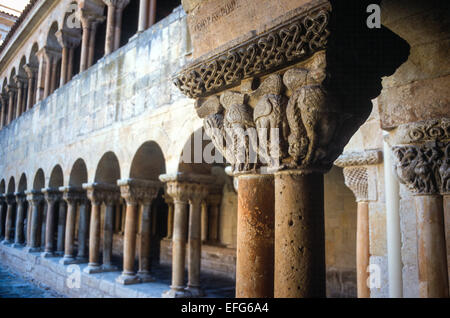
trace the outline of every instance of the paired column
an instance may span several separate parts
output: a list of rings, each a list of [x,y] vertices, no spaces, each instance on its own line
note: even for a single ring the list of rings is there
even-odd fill
[[[0,94],[1,109],[0,112],[0,129],[1,129],[8,124],[6,122],[7,120],[7,112],[8,104],[7,106],[8,99],[7,94],[1,93]]]
[[[115,206],[119,201],[120,197],[120,193],[117,191],[110,191],[106,193],[104,201],[106,205],[106,209],[104,218],[103,239],[103,259],[102,270],[103,272],[112,271],[116,271],[117,267],[112,264],[113,237],[114,231],[114,220]]]
[[[4,194],[0,194],[0,239],[3,239],[5,234],[5,224],[4,226],[3,219],[5,218],[7,207],[6,202],[6,198]]]
[[[64,200],[60,200],[58,203],[58,214],[57,235],[57,242],[55,255],[60,256],[64,256],[65,246],[65,235],[66,221],[67,211],[66,204]]]
[[[24,66],[25,71],[27,75],[28,86],[28,90],[26,104],[26,111],[30,110],[33,106],[35,104],[36,84],[37,80],[38,68],[37,66],[30,63]]]
[[[30,222],[31,222],[29,239],[27,241],[27,246],[28,252],[41,252],[41,233],[42,211],[42,205],[44,197],[40,191],[33,190],[25,193],[31,209],[31,217]]]
[[[16,106],[15,99],[17,91],[17,89],[15,86],[11,85],[7,85],[6,91],[8,95],[8,115],[7,124],[9,125],[15,117],[14,118],[15,114]]]
[[[48,188],[41,190],[44,194],[47,205],[47,209],[45,227],[45,248],[43,254],[42,252],[42,257],[52,257],[57,256],[54,254],[55,250],[55,241],[56,235],[55,231],[56,227],[55,220],[56,222],[56,215],[58,207],[57,203],[61,198],[61,194],[58,189],[52,188]]]
[[[130,0],[102,0],[107,5],[108,9],[107,18],[106,37],[105,42],[105,56],[109,54],[120,47],[120,43],[122,22],[122,16],[124,8],[128,5]]]
[[[55,89],[56,73],[56,67],[57,63],[61,57],[61,53],[58,49],[46,46],[48,47],[44,47],[45,67],[45,71],[44,75],[45,81],[43,99],[47,98],[53,91]]]
[[[219,243],[219,234],[220,206],[222,199],[221,195],[215,194],[211,194],[213,195],[208,196],[207,201],[209,207],[208,224],[209,222],[208,230],[209,242],[217,244]]]
[[[25,77],[18,75],[17,74],[14,78],[15,83],[17,88],[17,98],[16,113],[15,117],[18,118],[25,110],[25,104],[26,100],[25,100],[27,85],[27,80]]]
[[[83,194],[82,189],[73,187],[61,187],[60,190],[63,194],[63,198],[67,204],[67,209],[65,229],[64,250],[64,257],[60,261],[61,264],[66,265],[71,264],[78,263],[75,257],[75,247],[74,249],[75,241],[76,219],[78,204]]]
[[[388,137],[390,144],[394,144],[393,151],[396,158],[396,171],[400,181],[404,183],[414,195],[414,200],[416,209],[419,279],[419,290],[421,298],[449,298],[449,283],[445,234],[445,226],[444,213],[448,213],[448,200],[444,209],[444,196],[450,192],[449,172],[450,154],[450,137],[448,133],[448,117],[424,122],[407,124],[399,126],[395,132]]]
[[[156,6],[157,4],[156,0],[140,0],[139,14],[138,33],[140,33],[144,31],[150,27],[155,23],[156,19]]]
[[[15,234],[14,242],[13,247],[21,247],[24,245],[25,239],[24,226],[24,222],[26,210],[26,197],[24,193],[22,192],[18,192],[17,194],[16,192],[17,211],[16,215]]]
[[[151,204],[153,200],[157,196],[159,188],[163,185],[157,181],[152,181],[132,179],[118,180],[122,196],[126,202],[125,228],[124,239],[124,248],[123,271],[121,275],[117,278],[117,282],[128,285],[129,284],[152,281],[153,279],[150,275],[150,252]],[[139,213],[139,204],[143,205],[141,224],[139,231],[140,240],[139,241],[139,270],[137,276],[134,268],[136,249],[136,237],[138,229]]]
[[[101,10],[95,13],[87,9],[81,9],[81,20],[83,32],[82,36],[82,40],[80,68],[80,72],[82,72],[89,68],[93,63],[94,56],[95,50],[95,44],[96,32],[98,24],[105,20],[102,15],[103,7]]]
[[[5,224],[5,236],[3,241],[2,242],[3,245],[12,244],[14,240],[13,234],[14,234],[13,228],[14,230],[14,210],[16,202],[16,197],[14,193],[8,193],[10,194],[6,194],[6,198],[7,208]]]
[[[89,274],[114,270],[114,269],[111,263],[112,249],[112,225],[113,215],[105,215],[105,226],[108,228],[104,232],[103,243],[103,267],[100,263],[100,250],[101,218],[101,207],[102,203],[107,203],[107,214],[111,214],[113,210],[112,202],[117,202],[119,193],[119,189],[115,185],[100,183],[95,183],[91,184],[83,184],[83,188],[87,190],[87,195],[91,203],[91,211],[89,235],[89,260],[88,267],[83,270]]]
[[[61,29],[55,34],[59,43],[62,47],[62,51],[61,70],[59,82],[60,82],[60,87],[67,83],[67,82],[71,80],[73,73],[73,63],[74,49],[80,45],[81,41],[81,35],[80,37],[81,30],[77,29]]]

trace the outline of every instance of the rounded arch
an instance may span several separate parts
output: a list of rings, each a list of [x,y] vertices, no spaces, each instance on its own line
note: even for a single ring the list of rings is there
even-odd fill
[[[58,23],[57,21],[53,21],[47,34],[46,43],[46,45],[51,47],[54,48],[62,49],[57,39],[56,34],[56,33],[59,29]]]
[[[81,187],[83,183],[89,182],[88,181],[88,177],[87,168],[85,163],[83,159],[79,158],[80,159],[77,159],[72,168],[69,179],[69,186]]]
[[[98,164],[97,167],[94,181],[97,182],[107,183],[114,184],[120,179],[120,165],[117,156],[112,152],[108,152],[103,155]]]
[[[141,145],[137,151],[132,161],[130,171],[130,178],[142,179],[147,180],[159,180],[159,175],[166,173],[165,159],[162,151],[160,147],[156,142],[152,141],[148,141]]]
[[[64,185],[63,173],[62,169],[60,165],[56,165],[53,169],[50,175],[49,183],[49,187],[52,188],[56,188],[60,187]]]
[[[35,42],[32,46],[29,56],[28,61],[29,64],[34,66],[37,67],[39,63],[39,61],[37,57],[37,52],[39,51],[39,47],[38,43]]]
[[[20,178],[18,188],[18,192],[23,192],[27,190],[27,179],[25,173],[23,173]]]
[[[11,177],[9,182],[8,184],[7,193],[14,193],[15,191],[15,181],[14,177]]]
[[[38,191],[45,187],[45,178],[44,173],[42,169],[39,169],[36,173],[34,178],[33,185],[33,190],[38,190]]]
[[[6,187],[5,181],[3,178],[0,182],[0,193],[5,193]]]
[[[14,78],[16,74],[16,69],[14,66],[11,71],[8,84],[14,86],[15,86],[15,83]]]

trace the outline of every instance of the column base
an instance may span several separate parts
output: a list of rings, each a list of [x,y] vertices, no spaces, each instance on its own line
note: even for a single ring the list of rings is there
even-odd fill
[[[101,266],[102,272],[112,272],[117,271],[119,270],[117,266],[110,264],[104,264]]]
[[[185,290],[191,294],[191,297],[201,297],[205,296],[205,294],[201,287],[188,286]]]
[[[59,264],[64,265],[76,264],[77,262],[78,261],[74,258],[70,256],[64,256],[59,262]]]
[[[42,251],[40,247],[26,247],[25,250],[25,252],[30,253],[37,253]]]
[[[11,245],[13,246],[11,247],[16,248],[21,248],[25,246],[23,243],[15,243]]]
[[[9,240],[4,240],[0,243],[3,245],[11,245],[13,242]]]
[[[162,298],[187,298],[192,297],[192,296],[189,291],[188,291],[185,289],[173,289],[166,291],[162,294]]]
[[[101,265],[97,264],[93,264],[91,263],[82,271],[88,274],[100,273],[103,272],[102,269]]]
[[[146,282],[153,282],[156,280],[149,274],[151,273],[147,272],[141,271],[143,272],[138,272],[137,275],[141,281],[141,282],[145,283]]]
[[[89,261],[90,260],[86,257],[76,257],[76,260],[78,264],[88,263]]]
[[[43,252],[41,255],[42,258],[52,258],[57,256],[52,252]]]
[[[128,285],[141,283],[141,278],[134,274],[126,274],[122,273],[116,280],[116,282],[117,282],[124,285]]]

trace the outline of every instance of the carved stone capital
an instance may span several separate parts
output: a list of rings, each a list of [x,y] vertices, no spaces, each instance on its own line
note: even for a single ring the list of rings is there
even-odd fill
[[[14,85],[8,84],[6,87],[6,92],[10,98],[12,96],[17,92],[17,87]]]
[[[16,84],[18,88],[23,88],[23,87],[27,82],[27,78],[24,76],[19,75],[15,75],[13,79]]]
[[[38,70],[38,65],[32,64],[33,63],[29,63],[25,65],[24,64],[24,69],[28,77],[28,79],[33,79],[37,76]]]
[[[121,195],[126,201],[128,205],[136,205],[140,203],[146,205],[151,204],[154,198],[158,196],[159,189],[163,187],[162,183],[158,181],[145,180],[137,179],[125,179],[123,180],[118,180],[117,184],[120,188]]]
[[[77,29],[61,29],[55,33],[56,39],[57,37],[58,42],[62,47],[69,48],[75,48],[79,46],[81,42],[81,32]]]
[[[41,190],[44,195],[45,199],[46,200],[48,204],[53,204],[58,201],[62,199],[62,194],[59,190],[59,188],[45,188]]]
[[[116,9],[123,9],[129,4],[130,0],[103,0],[104,3],[108,6],[110,6]]]
[[[77,203],[83,200],[83,199],[86,200],[86,196],[85,192],[83,188],[77,187],[70,186],[66,187],[60,187],[59,190],[63,195],[64,202],[65,201],[66,201],[68,205]]]
[[[189,201],[194,204],[199,204],[207,197],[209,190],[207,185],[199,184],[193,184],[189,189]]]
[[[398,126],[393,133],[388,136],[386,141],[391,145],[414,144],[420,144],[431,141],[444,141],[450,139],[450,118],[438,118],[440,119],[435,119],[405,124]]]
[[[119,192],[119,188],[115,185],[111,184],[94,182],[96,183],[84,184],[81,186],[87,191],[87,196],[93,205],[99,205],[103,203],[110,202],[109,200],[113,200],[118,201],[120,196]]]
[[[383,154],[381,150],[377,149],[372,150],[356,151],[349,152],[345,152],[338,157],[335,161],[334,164],[339,167],[343,168],[351,166],[358,166],[375,165],[381,163],[383,159]]]
[[[15,195],[17,204],[18,203],[24,203],[27,199],[25,193],[26,192],[16,192]]]
[[[345,167],[343,170],[346,185],[354,194],[357,202],[368,201],[368,172],[366,167],[360,166],[354,166],[350,167]]]
[[[14,193],[7,193],[5,196],[6,202],[8,205],[12,205],[12,204],[16,203],[16,194]]]
[[[207,186],[212,184],[215,178],[209,175],[191,174],[178,173],[176,174],[170,174],[160,175],[160,180],[166,183],[166,191],[168,195],[172,197],[174,201],[184,202],[186,203],[190,200],[197,200],[197,198],[201,198],[200,201],[206,196],[208,191]]]
[[[25,192],[27,199],[27,200],[32,206],[36,206],[43,202],[44,198],[44,197],[41,191],[33,190]]]

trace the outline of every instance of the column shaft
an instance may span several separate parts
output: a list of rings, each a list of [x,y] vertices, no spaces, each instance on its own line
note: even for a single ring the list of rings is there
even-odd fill
[[[195,199],[191,200],[189,217],[189,229],[188,233],[189,237],[188,242],[188,281],[187,288],[193,296],[202,296],[203,294],[200,288],[200,280],[201,258],[201,201]]]
[[[15,229],[15,233],[14,246],[22,246],[24,242],[24,226],[25,206],[25,202],[22,200],[18,200],[17,209],[16,222]]]
[[[4,203],[0,202],[0,238],[4,238],[5,232],[5,223],[4,225],[3,220],[5,217],[6,212],[7,208],[7,205]]]
[[[154,280],[150,276],[150,250],[151,242],[150,238],[151,214],[151,203],[147,203],[143,205],[142,216],[139,233],[140,238],[139,253],[139,269],[138,274],[143,282]]]
[[[448,271],[449,285],[450,283],[450,194],[445,194],[443,195],[444,215],[445,237],[446,241],[447,257],[447,263]]]
[[[76,219],[77,203],[75,200],[70,200],[66,202],[68,206],[66,220],[65,243],[64,254],[64,258],[60,261],[64,264],[72,264],[75,260],[74,248],[75,228]]]
[[[69,48],[65,47],[63,47],[62,50],[61,68],[60,81],[60,87],[62,87],[67,81],[67,75],[69,55]]]
[[[80,68],[80,72],[81,72],[85,71],[88,67],[89,47],[91,29],[90,22],[86,21],[83,21],[83,29],[82,40],[81,55]]]
[[[443,211],[443,203],[442,196],[438,195],[416,195],[415,199],[417,226],[419,281],[419,287],[420,297],[425,298],[445,298],[449,296],[448,275],[444,222]]]
[[[369,246],[370,242],[369,231],[369,218],[368,201],[361,201],[357,203],[357,236],[356,245],[357,262],[357,288],[358,298],[370,298],[370,289],[368,285],[368,280],[369,276],[368,269],[370,258]]]
[[[274,181],[272,175],[248,175],[239,177],[238,198],[237,251],[236,276],[236,297],[243,298],[254,298],[273,297],[274,291]]]
[[[134,268],[135,259],[136,251],[136,236],[138,213],[138,206],[136,202],[131,203],[127,202],[125,221],[124,248],[123,266],[123,270],[122,274],[118,279],[119,282],[123,284],[131,284],[140,282],[139,278],[136,276]]]
[[[177,291],[184,291],[184,274],[185,266],[186,244],[187,220],[187,203],[185,202],[175,200],[174,205],[174,229],[172,243],[172,282],[171,289]]]
[[[97,202],[91,202],[91,213],[90,224],[89,247],[89,262],[88,266],[85,270],[89,273],[97,272],[101,270],[99,261],[100,251],[100,233],[101,219],[100,215],[101,211],[101,203]]]
[[[201,239],[203,242],[207,241],[208,237],[208,206],[206,202],[202,202],[201,207]]]
[[[56,203],[53,199],[52,201],[47,201],[47,207],[48,205],[47,212],[46,220],[45,241],[45,249],[43,255],[44,257],[48,257],[53,256],[54,251],[55,229],[55,215]]]
[[[170,202],[168,205],[168,211],[167,230],[167,238],[170,238],[170,240],[173,236],[173,229],[174,211],[174,207],[173,203]]]
[[[5,227],[5,238],[3,242],[9,244],[13,242],[13,237],[12,239],[13,231],[13,224],[14,220],[13,220],[14,206],[13,204],[8,202],[7,212],[6,216]]]
[[[66,79],[66,83],[70,81],[72,79],[73,75],[73,69],[74,57],[74,53],[75,49],[70,47],[68,55],[67,70]]]
[[[113,231],[114,209],[114,204],[111,202],[107,204],[106,209],[104,221],[103,235],[103,263],[102,267],[103,271],[112,271],[117,269],[112,264],[112,259],[113,237]]]
[[[155,25],[156,19],[156,9],[157,1],[155,0],[150,0],[149,19],[148,27],[151,27],[154,23]]]
[[[20,82],[18,84],[17,98],[16,113],[15,117],[17,118],[21,115],[22,111],[23,90],[23,84],[24,83]]]
[[[31,109],[34,104],[34,94],[35,90],[34,85],[35,80],[34,76],[30,76],[28,80],[28,86],[27,103],[26,110],[27,110]]]
[[[40,204],[35,202],[33,202],[32,207],[31,223],[30,240],[30,252],[35,252],[40,251],[41,226],[41,213]]]
[[[274,296],[286,298],[321,297],[325,297],[325,251],[324,228],[323,175],[319,173],[304,174],[294,171],[288,171],[275,174],[275,233]]]
[[[52,58],[48,58],[46,62],[45,71],[45,77],[44,94],[43,98],[45,99],[46,98],[50,95],[51,91],[51,83],[52,67],[53,63]]]
[[[15,95],[13,91],[12,91],[8,93],[9,97],[8,108],[8,125],[11,123],[14,118],[14,109],[15,111],[14,104],[14,95]]]
[[[114,35],[116,22],[115,21],[116,16],[115,11],[116,11],[116,7],[112,5],[108,5],[107,14],[106,39],[105,37],[105,56],[110,54],[113,51],[114,47],[115,36]]]
[[[59,257],[64,255],[65,247],[65,237],[66,215],[66,205],[62,199],[59,203],[58,214],[57,236],[57,240],[56,253]]]
[[[79,211],[80,215],[79,220],[78,245],[78,249],[77,262],[86,262],[88,259],[88,252],[87,248],[88,244],[89,226],[89,215],[88,202],[83,200],[80,204]]]
[[[140,0],[139,12],[139,16],[138,33],[140,33],[144,31],[148,28],[148,16],[149,0]]]
[[[94,64],[95,50],[95,44],[97,28],[97,22],[94,22],[91,29],[89,43],[88,58],[88,62],[87,66],[88,68],[92,66]]]

